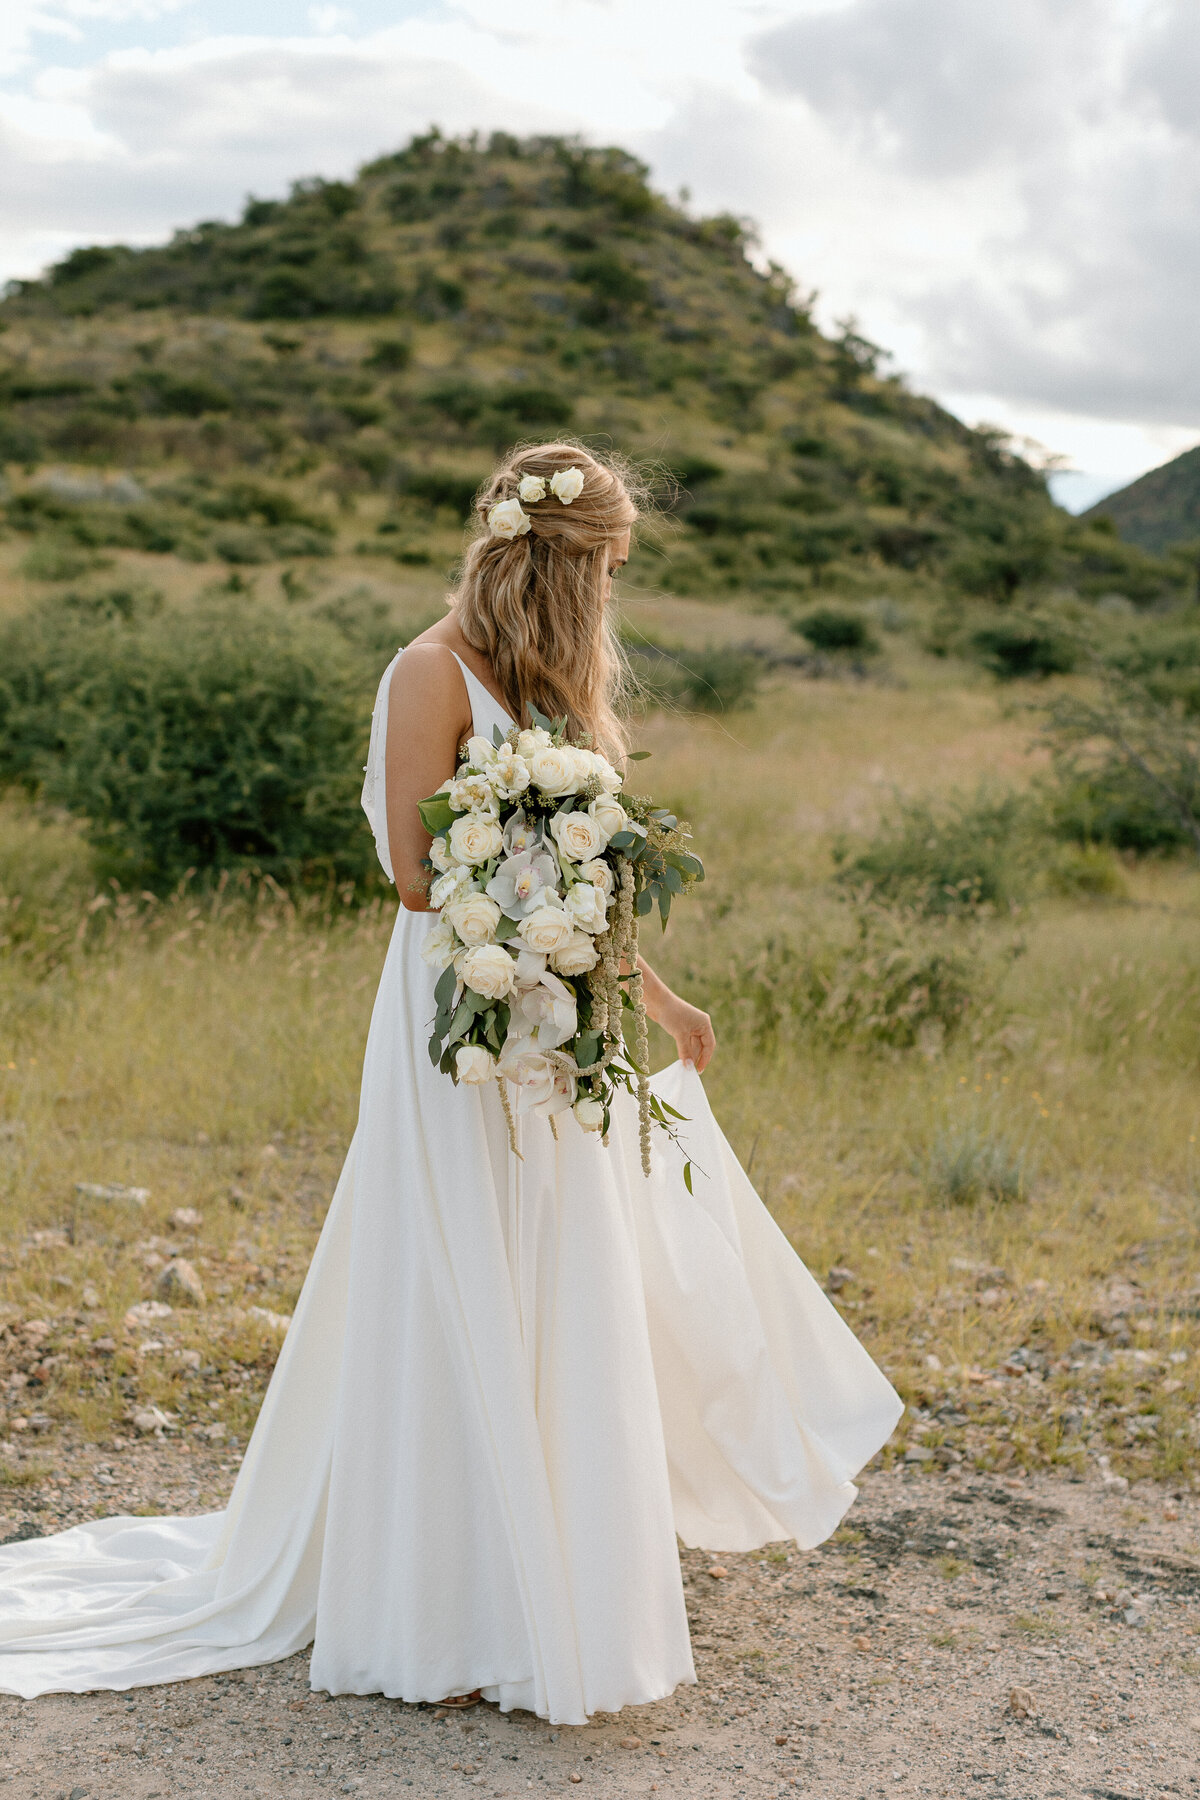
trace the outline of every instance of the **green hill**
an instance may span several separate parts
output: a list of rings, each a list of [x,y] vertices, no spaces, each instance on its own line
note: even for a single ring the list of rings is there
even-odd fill
[[[1124,540],[1158,555],[1190,540],[1200,540],[1200,445],[1152,470],[1115,494],[1108,496],[1084,516],[1088,519],[1110,518]]]
[[[71,556],[121,546],[151,556],[251,565],[349,553],[444,569],[454,556],[465,509],[494,452],[514,440],[564,430],[656,460],[667,525],[641,549],[641,579],[694,596],[732,596],[787,608],[817,592],[967,593],[1000,602],[1051,588],[1151,602],[1179,591],[1180,569],[1054,507],[1039,476],[990,434],[972,430],[882,370],[883,355],[849,326],[826,337],[784,270],[756,265],[750,228],[732,217],[692,218],[649,188],[644,167],[622,151],[551,138],[447,141],[434,132],[364,167],[353,182],[298,181],[285,201],[250,200],[239,223],[202,222],[157,248],[78,248],[39,280],[12,284],[0,308],[0,459],[11,472],[4,517],[10,530],[35,537],[22,567],[45,580],[72,572]]]

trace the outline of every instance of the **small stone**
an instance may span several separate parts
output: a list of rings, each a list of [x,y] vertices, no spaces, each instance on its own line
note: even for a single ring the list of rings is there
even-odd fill
[[[1028,1688],[1014,1687],[1010,1692],[1008,1702],[1008,1710],[1015,1719],[1025,1719],[1036,1715],[1038,1708],[1033,1693]]]
[[[194,1349],[184,1349],[179,1352],[179,1360],[182,1366],[190,1372],[198,1372],[202,1365],[202,1358],[200,1352]]]
[[[125,1186],[120,1184],[105,1184],[81,1182],[75,1184],[75,1194],[81,1198],[109,1202],[123,1202],[144,1208],[151,1196],[151,1190],[140,1187]]]
[[[709,1567],[706,1572],[711,1579],[718,1580],[722,1580],[728,1578],[728,1569],[721,1565],[717,1564]]]
[[[934,1459],[934,1452],[923,1446],[913,1445],[906,1450],[904,1459],[907,1464],[922,1464],[930,1462]]]
[[[101,1306],[101,1296],[94,1285],[86,1283],[82,1289],[81,1298],[81,1304],[87,1310],[95,1310]]]
[[[788,1741],[788,1739],[786,1735],[777,1734],[774,1740],[777,1747],[782,1747],[786,1745]]]
[[[858,1278],[854,1271],[848,1268],[835,1266],[829,1270],[826,1282],[826,1291],[832,1294],[840,1293],[844,1288],[857,1282]]]
[[[22,1416],[15,1416],[9,1422],[9,1429],[14,1432],[23,1432],[29,1430],[29,1420]]]
[[[570,1782],[574,1784],[581,1784],[583,1777],[577,1772],[571,1772],[569,1777]]]
[[[70,1791],[69,1800],[87,1800],[90,1793],[88,1788],[81,1786],[77,1786]]]
[[[124,1323],[127,1328],[132,1330],[171,1316],[174,1310],[171,1305],[159,1300],[148,1300],[137,1303],[129,1309],[124,1318]]]
[[[156,1284],[156,1291],[161,1299],[179,1303],[204,1306],[207,1298],[200,1278],[193,1266],[186,1259],[178,1258],[168,1263],[160,1275]]]
[[[642,1740],[636,1736],[630,1736],[620,1740],[620,1747],[631,1750],[640,1749],[642,1746]]]
[[[149,1407],[135,1411],[132,1423],[141,1434],[161,1436],[164,1428],[170,1424],[170,1416],[159,1407]]]
[[[280,1314],[265,1308],[257,1306],[250,1306],[247,1315],[258,1320],[274,1331],[281,1333],[286,1333],[292,1321],[292,1314]]]
[[[1200,1732],[1200,1715],[1195,1715],[1188,1719],[1187,1724],[1190,1729]]]
[[[176,1209],[170,1214],[169,1223],[173,1229],[181,1231],[191,1231],[198,1230],[202,1223],[202,1216],[197,1209],[190,1207],[181,1207]]]
[[[857,1650],[864,1653],[869,1651],[871,1647],[870,1638],[861,1634],[854,1637],[853,1641],[853,1647]]]

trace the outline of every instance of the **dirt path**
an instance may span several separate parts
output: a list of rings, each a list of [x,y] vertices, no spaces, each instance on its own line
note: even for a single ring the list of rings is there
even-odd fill
[[[125,1694],[0,1701],[1,1786],[17,1800],[166,1800],[170,1795],[305,1800],[310,1796],[509,1796],[575,1790],[603,1796],[806,1796],[810,1800],[859,1800],[905,1792],[950,1800],[997,1793],[1011,1800],[1140,1800],[1155,1794],[1200,1795],[1200,1500],[1144,1486],[1129,1494],[1095,1481],[1017,1480],[913,1472],[869,1475],[860,1502],[836,1540],[816,1552],[715,1559],[689,1552],[683,1560],[699,1682],[665,1702],[567,1729],[483,1707],[464,1717],[372,1698],[329,1698],[308,1693],[306,1657],[238,1675]],[[92,1449],[65,1455],[48,1490],[6,1495],[7,1533],[32,1531],[131,1503],[187,1508],[232,1477],[166,1445],[132,1450],[116,1470]]]

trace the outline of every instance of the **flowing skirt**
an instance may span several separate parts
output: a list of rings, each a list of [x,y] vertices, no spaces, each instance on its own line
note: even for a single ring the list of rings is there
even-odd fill
[[[311,1643],[314,1688],[431,1701],[472,1689],[564,1724],[659,1697],[694,1678],[676,1543],[735,1552],[785,1538],[814,1546],[833,1530],[856,1494],[851,1478],[891,1434],[902,1403],[784,1239],[730,1151],[695,1073],[676,1064],[654,1079],[659,1093],[683,1114],[695,1194],[686,1191],[680,1153],[656,1132],[652,1178],[640,1171],[636,1108],[622,1104],[607,1148],[565,1116],[557,1144],[542,1118],[518,1120],[520,1159],[511,1154],[496,1088],[453,1088],[426,1056],[431,975],[419,954],[430,916],[399,913],[368,1037],[358,1124],[307,1279],[227,1509],[195,1518],[112,1518],[0,1549],[0,1690],[27,1696],[158,1683],[281,1659]]]

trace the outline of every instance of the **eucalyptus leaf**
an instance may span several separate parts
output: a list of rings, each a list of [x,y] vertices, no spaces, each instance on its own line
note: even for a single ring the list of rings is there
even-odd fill
[[[450,805],[448,798],[445,794],[438,794],[418,802],[418,811],[425,829],[433,836],[441,835],[449,830],[457,815]]]
[[[652,753],[645,750],[627,752],[627,761],[636,762],[649,759]]]

